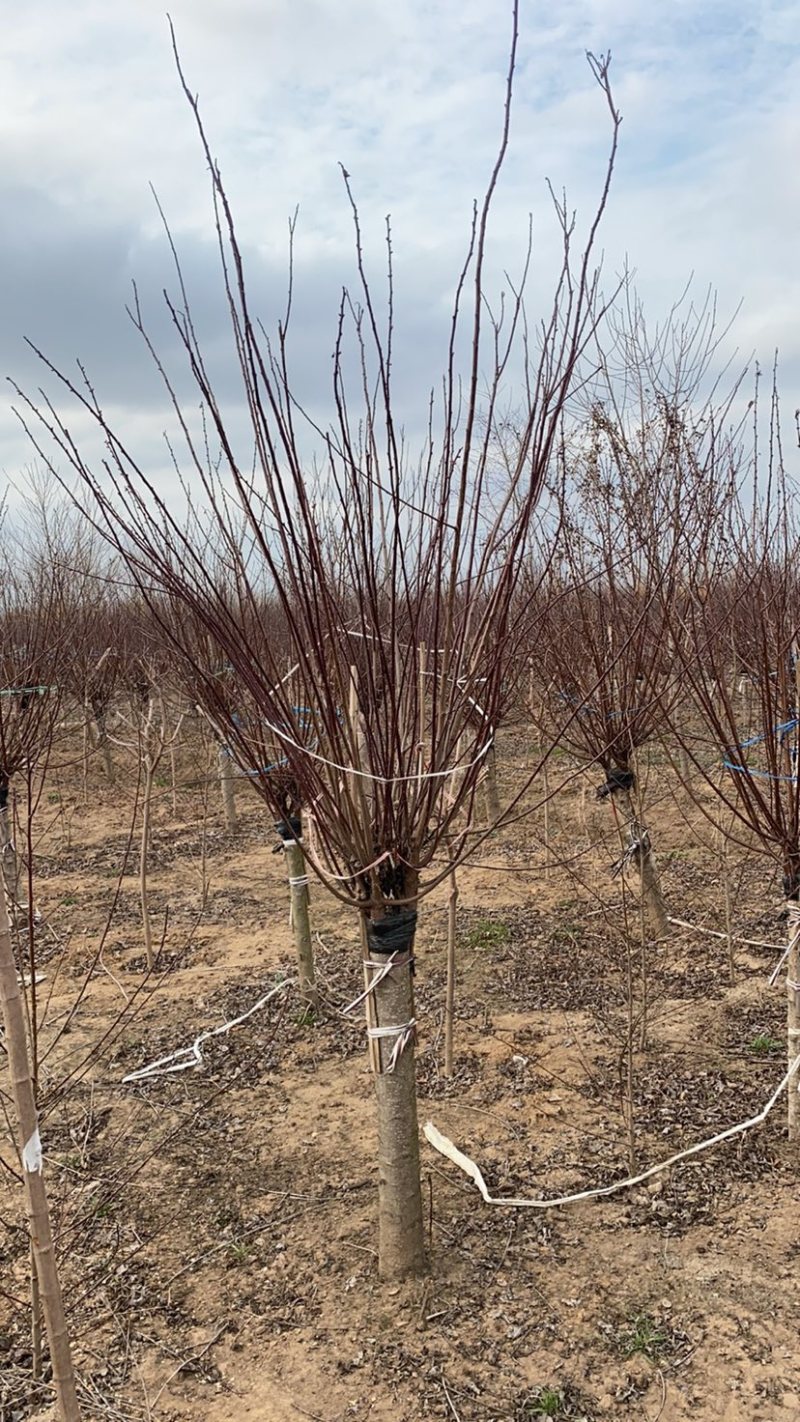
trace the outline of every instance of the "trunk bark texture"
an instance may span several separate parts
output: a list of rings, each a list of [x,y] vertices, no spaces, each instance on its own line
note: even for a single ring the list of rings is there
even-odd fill
[[[651,928],[659,937],[668,931],[668,919],[655,860],[651,849],[649,835],[643,822],[638,819],[631,795],[628,790],[618,789],[614,793],[629,835],[635,837],[640,846],[635,858],[640,878],[642,896]]]
[[[422,1274],[426,1269],[421,1184],[414,1045],[413,923],[403,951],[398,951],[389,972],[384,972],[391,950],[388,939],[380,939],[382,925],[391,925],[396,917],[391,915],[368,924],[370,973],[380,980],[371,995],[371,1037],[375,1048],[379,1170],[379,1268],[381,1276],[392,1281]],[[376,951],[375,943],[380,942],[382,951]]]

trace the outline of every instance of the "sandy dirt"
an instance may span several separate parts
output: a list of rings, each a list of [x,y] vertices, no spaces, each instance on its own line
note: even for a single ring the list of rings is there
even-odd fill
[[[249,1008],[293,967],[285,871],[267,813],[244,783],[236,785],[241,825],[228,835],[213,785],[205,823],[196,752],[182,747],[176,810],[164,776],[158,790],[149,885],[161,958],[151,978],[145,977],[134,852],[120,880],[131,820],[131,799],[93,764],[85,794],[78,766],[50,777],[36,821],[35,870],[40,1008],[48,1003],[41,1041],[42,1133],[70,1322],[87,1417],[147,1422],[342,1422],[346,1419],[532,1422],[539,1417],[656,1422],[770,1422],[799,1417],[797,1160],[786,1142],[782,1101],[763,1127],[611,1198],[544,1212],[487,1207],[467,1178],[423,1142],[422,1170],[431,1272],[426,1279],[392,1287],[377,1278],[375,1120],[362,1023],[336,1013],[362,989],[357,916],[314,886],[312,909],[325,1016],[308,1023],[294,994],[281,994],[234,1032],[205,1044],[203,1068],[125,1086],[123,1076]],[[642,956],[635,878],[624,892],[608,871],[618,851],[611,805],[593,802],[597,773],[573,780],[552,806],[552,853],[575,861],[543,876],[542,811],[486,841],[477,867],[461,871],[455,1076],[443,1077],[446,890],[424,902],[417,941],[420,1124],[429,1119],[478,1161],[493,1193],[544,1196],[610,1182],[628,1174],[631,1142],[625,1088],[632,1095],[634,1162],[641,1169],[758,1111],[785,1070],[785,992],[766,983],[776,951],[738,944],[732,984],[725,941],[681,928],[646,951],[647,1041],[627,1061],[628,995],[641,1005]],[[713,833],[654,752],[648,784],[649,818],[670,912],[719,931],[725,922]],[[27,1248],[20,1188],[5,1169],[0,1176],[0,1420],[51,1417],[46,1386],[31,1383]],[[733,846],[729,858],[737,935],[778,944],[784,932],[773,866]],[[530,750],[515,731],[500,758],[500,787],[517,782]],[[118,898],[95,970],[83,986],[119,884]],[[9,1167],[16,1159],[6,1138],[0,1149]]]

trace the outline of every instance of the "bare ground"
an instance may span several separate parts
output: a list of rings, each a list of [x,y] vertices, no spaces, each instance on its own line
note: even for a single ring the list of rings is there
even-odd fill
[[[43,1141],[86,1416],[138,1422],[281,1422],[449,1418],[454,1422],[530,1422],[541,1416],[657,1422],[775,1422],[800,1415],[800,1365],[797,1360],[797,1162],[785,1140],[783,1101],[764,1125],[649,1182],[607,1199],[544,1212],[486,1207],[468,1179],[424,1144],[422,1162],[431,1268],[426,1280],[390,1287],[377,1279],[375,1121],[361,1025],[336,1014],[362,988],[356,916],[315,887],[312,909],[327,1013],[310,1024],[287,992],[228,1035],[205,1044],[203,1069],[124,1086],[122,1076],[248,1008],[293,966],[283,868],[267,814],[240,785],[241,828],[226,836],[215,796],[205,828],[198,789],[180,790],[175,815],[168,786],[160,787],[151,873],[153,915],[164,940],[156,974],[145,980],[135,874],[125,874],[99,965],[74,1009],[115,892],[129,831],[130,805],[92,769],[86,799],[75,771],[44,798],[35,853],[41,1002],[49,1000],[42,1049],[66,1026],[42,1065]],[[641,952],[634,882],[624,897],[607,870],[616,855],[612,807],[592,803],[592,775],[565,788],[552,809],[553,854],[576,858],[580,878],[560,867],[542,875],[541,812],[487,841],[476,867],[460,873],[456,1075],[444,1078],[442,1037],[446,912],[442,893],[425,902],[417,943],[419,1110],[479,1162],[493,1193],[538,1196],[583,1189],[628,1175],[631,1144],[625,1106],[628,984],[641,1003]],[[777,953],[739,944],[732,985],[724,941],[681,929],[647,950],[648,1042],[631,1060],[635,1165],[640,1169],[758,1111],[785,1070],[785,995],[766,983]],[[723,898],[709,829],[661,764],[649,777],[650,819],[671,912],[720,930]],[[47,1386],[31,1383],[26,1243],[20,1189],[4,1170],[0,1182],[0,1420],[50,1417]],[[778,944],[784,930],[772,867],[734,850],[737,934]],[[510,737],[500,775],[510,789],[526,757],[518,736]],[[109,1032],[99,1059],[86,1069],[84,1055]]]

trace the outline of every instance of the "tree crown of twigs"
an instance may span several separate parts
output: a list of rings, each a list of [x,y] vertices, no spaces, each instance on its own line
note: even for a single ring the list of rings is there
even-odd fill
[[[620,120],[611,96],[608,56],[588,59],[611,116],[610,152],[600,196],[582,251],[575,253],[575,219],[559,201],[554,205],[564,247],[551,310],[540,325],[535,356],[522,301],[531,257],[530,239],[521,279],[498,318],[488,309],[485,278],[489,215],[508,147],[518,34],[518,5],[515,0],[501,139],[483,199],[476,204],[463,267],[458,275],[439,402],[431,401],[426,450],[412,470],[396,422],[393,386],[394,303],[391,228],[387,225],[387,299],[382,314],[365,269],[360,217],[348,173],[342,173],[354,229],[358,293],[342,292],[333,363],[333,421],[317,427],[295,399],[290,371],[291,258],[286,312],[269,338],[250,306],[242,251],[223,182],[177,54],[178,71],[207,162],[233,346],[252,437],[252,468],[243,468],[199,344],[177,252],[173,244],[179,298],[165,298],[202,401],[205,437],[199,442],[147,331],[136,292],[130,314],[162,376],[205,515],[191,499],[183,519],[109,423],[92,385],[53,371],[101,431],[107,450],[101,473],[89,468],[53,403],[28,401],[24,421],[43,459],[61,458],[79,477],[84,509],[125,561],[188,668],[196,694],[239,762],[276,811],[285,803],[285,777],[266,771],[280,761],[313,827],[312,865],[342,897],[376,905],[387,899],[414,899],[441,842],[448,838],[451,858],[467,852],[455,816],[471,802],[502,704],[515,594],[572,379],[602,314],[592,253],[613,170]],[[508,367],[521,350],[525,354],[527,394],[518,443],[501,498],[488,499],[494,424]],[[301,456],[300,426],[316,431],[320,456],[313,476]],[[345,380],[347,341],[355,348],[360,388],[354,397]],[[461,330],[472,335],[464,369],[458,355]],[[220,456],[208,453],[212,434]]]

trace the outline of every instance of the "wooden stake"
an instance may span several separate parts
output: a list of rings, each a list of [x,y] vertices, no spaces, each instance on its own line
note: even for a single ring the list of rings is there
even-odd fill
[[[418,775],[419,779],[418,792],[421,797],[422,791],[425,760],[426,701],[427,646],[423,643],[418,648],[419,663],[418,676]]]
[[[787,1044],[788,1066],[792,1065],[800,1050],[800,922],[795,919],[799,907],[797,898],[789,901],[789,948],[786,967],[787,1001]],[[796,1081],[791,1081],[787,1094],[787,1120],[789,1141],[797,1141],[800,1137],[800,1100]]]
[[[315,965],[309,913],[309,893],[305,859],[302,844],[298,841],[288,841],[283,842],[290,889],[292,927],[298,967],[300,992],[304,1003],[316,1012],[319,1008],[319,996],[315,981]]]
[[[550,796],[548,766],[548,762],[546,758],[543,765],[543,789],[545,797],[544,806],[544,829],[545,851],[545,865],[544,876],[546,880],[551,877],[550,854]],[[585,803],[585,786],[584,788],[584,805]]]
[[[147,741],[145,741],[145,776],[143,792],[142,817],[139,870],[140,904],[146,960],[148,970],[152,969],[154,962],[152,928],[149,905],[148,881],[147,877],[150,836],[150,828],[154,766]],[[145,731],[145,736],[149,736],[149,725]]]
[[[720,811],[715,827],[715,834],[719,871],[723,892],[726,944],[727,942],[729,983],[734,984],[736,976],[736,970],[734,941],[732,933],[732,904],[727,847],[727,838],[723,822],[723,807]]]
[[[226,828],[230,833],[234,833],[237,827],[237,818],[233,772],[233,763],[229,751],[221,742],[218,748],[218,764]]]
[[[446,994],[444,1020],[445,1052],[444,1073],[447,1078],[452,1077],[454,1054],[453,1048],[456,963],[456,937],[458,890],[456,873],[454,865],[449,874],[450,891],[448,901],[447,966]]]
[[[491,825],[495,824],[500,817],[500,805],[497,781],[497,770],[495,746],[494,742],[488,749],[485,759],[484,788],[486,801],[487,822]]]
[[[32,1376],[35,1381],[41,1380],[42,1374],[42,1323],[41,1300],[35,1255],[32,1240],[30,1246],[30,1284],[31,1306],[31,1328]]]
[[[366,926],[366,918],[364,914],[360,914],[360,922],[364,984],[366,990],[371,988],[373,973],[370,964]],[[374,1076],[380,1072],[380,1059],[377,1040],[368,1035],[367,1041],[370,1070]],[[368,991],[365,1001],[365,1016],[367,1028],[373,1028],[378,1025],[373,992]]]
[[[31,1237],[50,1352],[55,1390],[62,1422],[81,1422],[72,1359],[55,1256],[39,1141],[37,1114],[27,1049],[23,1011],[11,941],[11,929],[4,894],[0,893],[0,994],[11,1089],[15,1110]]]
[[[800,908],[794,884],[792,885],[788,909],[788,926],[789,946],[786,969],[787,995],[787,1043],[788,1065],[792,1065],[800,1050]],[[787,1114],[788,1136],[791,1141],[797,1141],[800,1136],[800,1099],[796,1082],[791,1081],[787,1095]],[[799,715],[800,711],[800,666],[797,643],[793,643],[792,650]],[[794,771],[795,776],[800,776],[800,753]],[[795,785],[795,795],[800,794],[800,789]]]

